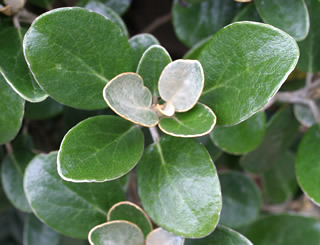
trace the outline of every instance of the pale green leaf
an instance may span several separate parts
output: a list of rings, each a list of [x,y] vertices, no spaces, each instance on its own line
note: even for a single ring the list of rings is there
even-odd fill
[[[157,228],[150,233],[149,234],[146,239],[146,245],[183,245],[185,240],[183,237],[177,236],[161,228]]]

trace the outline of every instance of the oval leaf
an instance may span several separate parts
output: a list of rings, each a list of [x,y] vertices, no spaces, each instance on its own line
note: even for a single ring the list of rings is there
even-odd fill
[[[138,167],[138,191],[144,208],[153,221],[168,231],[186,237],[202,237],[207,235],[213,231],[218,222],[221,209],[221,194],[219,181],[215,167],[208,153],[202,145],[195,140],[191,139],[184,139],[168,136],[163,136],[160,141],[150,146],[146,149]]]
[[[216,114],[220,125],[233,125],[245,120],[258,111],[274,96],[288,76],[295,67],[299,57],[299,50],[294,39],[284,32],[269,25],[252,22],[237,22],[224,28],[214,35],[210,43],[202,51],[199,59],[203,66],[206,77],[206,83],[200,101],[209,106]]]
[[[98,182],[110,180],[118,178],[124,175],[132,169],[138,162],[143,152],[144,144],[144,139],[141,130],[135,125],[121,118],[113,116],[96,116],[83,121],[70,130],[65,136],[61,144],[58,156],[58,171],[61,177],[66,180],[76,182]]]
[[[131,71],[133,67],[132,52],[127,39],[121,32],[119,28],[109,20],[99,14],[80,8],[60,8],[45,13],[36,19],[31,26],[24,39],[24,50],[25,56],[31,70],[41,87],[53,98],[62,104],[81,109],[98,109],[105,108],[106,105],[101,95],[101,92],[106,83],[115,76],[122,72]]]
[[[26,119],[35,120],[43,120],[51,118],[56,116],[62,113],[64,108],[65,107],[61,104],[53,100],[50,97],[45,100],[39,103],[26,103],[25,108],[25,117]]]
[[[302,124],[307,127],[311,127],[312,125],[316,123],[313,113],[310,108],[309,106],[301,104],[294,104],[294,113],[296,117],[297,120]],[[320,114],[320,101],[319,99],[316,103],[319,112]]]
[[[208,44],[212,37],[213,36],[210,36],[200,41],[193,46],[183,57],[183,59],[198,59],[199,56],[204,47]]]
[[[143,81],[142,77],[135,73],[124,73],[117,76],[108,83],[105,87],[103,91],[103,96],[105,100],[109,107],[119,115],[124,118],[130,121],[143,126],[148,127],[152,127],[158,124],[159,119],[156,113],[151,110],[152,100],[152,95],[149,89],[143,85]]]
[[[177,236],[161,228],[158,228],[154,230],[147,236],[146,241],[146,245],[183,245],[185,240],[183,237]]]

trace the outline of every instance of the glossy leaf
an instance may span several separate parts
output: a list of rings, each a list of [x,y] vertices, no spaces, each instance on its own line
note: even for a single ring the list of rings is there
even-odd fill
[[[172,103],[174,107],[176,112],[184,112],[189,110],[196,104],[200,97],[204,84],[204,77],[203,70],[201,65],[199,61],[193,60],[176,60],[165,67],[161,74],[158,86],[160,95],[163,100],[167,102]]]
[[[137,72],[140,76],[141,75],[145,82],[145,86],[150,90],[153,96],[159,96],[158,85],[158,83],[161,73],[166,66],[172,61],[170,56],[168,53],[162,46],[158,45],[154,45],[150,47],[143,53],[138,65]]]
[[[158,124],[159,119],[156,113],[151,109],[152,101],[152,95],[149,89],[144,86],[142,77],[135,73],[124,73],[117,76],[108,83],[105,87],[103,91],[103,96],[106,102],[111,109],[119,115],[124,118],[134,123],[144,126],[148,127],[152,127]]]
[[[172,117],[165,117],[160,119],[159,128],[165,133],[173,136],[180,137],[197,137],[208,134],[214,127],[216,123],[216,117],[210,108],[198,102],[192,109],[186,112],[181,113],[177,113]]]
[[[40,221],[32,214],[31,214],[26,217],[26,219],[24,224],[23,237],[23,245],[37,245],[41,244],[52,245],[58,245],[60,240],[60,235],[56,232]]]
[[[185,240],[183,237],[177,236],[161,228],[158,228],[154,230],[147,236],[146,241],[146,245],[164,245],[162,244],[171,245],[183,245]]]
[[[218,245],[253,245],[248,239],[241,234],[231,229],[221,225],[219,225],[214,231],[213,233],[206,237],[201,239],[187,239],[185,243],[185,245],[207,245],[211,244]]]
[[[275,244],[288,245],[299,244],[318,245],[320,240],[320,222],[314,218],[302,216],[291,214],[281,214],[277,215],[272,215],[264,217],[260,219],[248,227],[248,229],[244,234],[252,241],[254,245],[266,245]]]
[[[63,179],[75,182],[99,182],[118,178],[129,172],[138,162],[142,154],[144,146],[143,135],[141,131],[138,127],[123,119],[113,116],[96,116],[83,121],[70,130],[65,136],[61,144],[58,156],[58,172]]]
[[[274,26],[286,32],[293,37],[298,41],[305,39],[308,34],[310,26],[309,15],[307,7],[304,0],[281,1],[275,0],[263,1],[265,0],[257,0],[254,2],[260,15],[264,22]]]
[[[297,135],[299,124],[296,120],[290,107],[286,106],[278,111],[271,119],[268,123],[266,133],[263,141],[257,149],[251,152],[244,156],[241,160],[241,165],[248,171],[255,173],[262,173],[270,169],[274,166],[276,162],[291,145],[295,139]]]
[[[120,15],[124,14],[124,13],[129,7],[132,0],[98,0],[98,1],[103,3],[107,6],[112,9]],[[91,1],[92,0],[80,0],[78,4],[79,6],[83,6],[87,4],[87,3]]]
[[[204,47],[208,44],[212,37],[213,36],[210,36],[200,41],[193,46],[183,57],[183,59],[198,59],[199,56]]]
[[[54,117],[62,113],[63,112],[64,106],[61,104],[53,100],[50,97],[45,100],[39,103],[26,103],[25,108],[25,115],[24,115],[26,119],[35,120],[42,120]]]
[[[252,22],[237,22],[226,27],[214,35],[211,41],[203,50],[199,58],[204,70],[206,79],[205,86],[200,101],[207,105],[216,113],[218,120],[218,124],[226,126],[237,124],[247,119],[262,108],[275,94],[279,89],[296,65],[299,55],[299,51],[296,43],[294,39],[284,32],[269,25]]]
[[[242,173],[233,171],[234,172],[225,172],[220,174],[219,177],[221,185],[223,208],[222,206],[221,218],[219,224],[225,225],[232,228],[239,228],[249,224],[256,220],[259,214],[262,201],[259,191],[255,183],[248,177]]]
[[[252,3],[242,8],[242,10],[234,17],[233,22],[242,21],[249,21],[262,22],[261,18],[259,14],[256,9],[255,4]]]
[[[125,220],[135,224],[141,229],[144,234],[145,238],[152,230],[152,224],[148,216],[147,215],[140,207],[133,203],[129,202],[122,202],[115,204],[108,212],[107,219],[108,223],[110,221],[121,220]]]
[[[299,146],[297,156],[296,171],[299,184],[302,189],[311,200],[318,205],[320,205],[320,195],[319,191],[320,185],[319,177],[320,173],[320,160],[319,156],[320,144],[320,124],[316,124],[308,130],[304,136]]]
[[[48,155],[42,154],[35,157],[30,163],[26,169],[24,180],[24,188],[27,198],[34,213],[40,220],[55,230],[65,235],[77,238],[86,239],[89,231],[93,227],[104,222],[107,214],[107,210],[113,205],[118,202],[124,200],[124,194],[118,181],[114,181],[102,183],[73,183],[65,181],[58,175],[56,163],[57,159],[57,153],[53,152]]]
[[[261,143],[263,141],[266,129],[266,116],[264,112],[259,112],[254,115],[248,119],[234,126],[228,127],[216,127],[211,133],[212,138],[215,144],[221,149],[231,154],[244,154],[252,151],[258,147]]]
[[[102,16],[94,12],[80,8],[61,8],[47,12],[36,19],[31,26],[24,39],[24,50],[25,56],[30,68],[41,87],[53,98],[62,104],[81,109],[99,109],[107,107],[100,92],[108,81],[120,73],[132,70],[133,68],[132,52],[127,39],[116,25]]]
[[[19,30],[13,27],[9,27],[0,30],[0,73],[15,91],[17,93],[23,98],[31,102],[38,102],[44,100],[47,96],[39,86],[34,79],[28,68],[27,64],[24,58],[22,45],[23,37],[26,31],[24,28]]]
[[[8,142],[12,140],[17,134],[21,126],[24,112],[24,101],[19,95],[14,92],[1,75],[0,76],[0,99],[1,97],[0,106],[0,145]]]
[[[137,225],[130,222],[124,221],[114,221],[106,223],[97,226],[92,229],[89,234],[89,241],[91,245],[117,244],[118,245],[144,245],[144,237],[142,232]]]
[[[138,190],[144,209],[155,223],[170,232],[186,237],[202,237],[207,235],[213,231],[218,222],[221,209],[221,198],[220,185],[215,167],[209,155],[203,146],[195,140],[189,139],[184,139],[168,136],[163,136],[160,141],[150,146],[146,149],[138,167]]]
[[[172,7],[173,23],[175,31],[177,36],[185,45],[190,47],[207,37],[215,33],[221,28],[225,26],[231,22],[234,16],[240,9],[240,5],[232,0],[208,0],[203,2],[199,4],[190,4],[186,6],[182,5],[179,0],[175,0]]]
[[[294,115],[295,115],[297,120],[303,125],[307,127],[311,127],[312,125],[316,123],[316,121],[312,112],[309,107],[309,106],[301,104],[294,104]],[[320,114],[320,101],[319,101],[315,104],[317,104],[319,112]]]

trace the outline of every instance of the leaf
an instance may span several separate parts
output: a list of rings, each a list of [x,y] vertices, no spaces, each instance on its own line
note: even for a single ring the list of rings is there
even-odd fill
[[[174,107],[176,112],[184,112],[190,110],[196,104],[200,97],[204,84],[204,77],[203,70],[201,65],[199,61],[193,60],[177,60],[172,62],[165,67],[160,77],[158,86],[160,95],[164,101],[172,103]]]
[[[186,112],[181,113],[177,113],[172,117],[165,117],[160,119],[159,128],[165,133],[173,136],[180,137],[197,137],[205,135],[209,133],[214,127],[216,123],[216,117],[210,108],[198,102],[192,109]]]
[[[260,194],[258,188],[254,182],[250,178],[243,174],[239,172],[233,171],[228,172],[224,172],[219,175],[221,185],[222,197],[222,201],[223,205],[219,224],[221,224],[233,228],[239,228],[249,224],[255,221],[259,214],[262,202]]]
[[[127,28],[125,24],[119,15],[113,10],[106,5],[96,0],[91,0],[84,6],[85,8],[100,14],[104,16],[118,26],[124,35],[128,37],[129,35]]]
[[[124,73],[117,76],[108,83],[105,87],[103,91],[103,96],[106,102],[110,108],[120,116],[134,123],[147,127],[152,127],[158,124],[159,119],[156,113],[151,109],[152,101],[152,95],[149,89],[144,86],[142,77],[135,73]]]
[[[319,29],[320,15],[319,16],[320,8],[320,2],[317,0],[305,0],[309,11],[310,21],[310,29],[309,33],[307,37],[304,41],[300,42],[299,43],[300,52],[301,54],[298,65],[299,70],[306,72],[311,72],[315,73],[320,71],[320,48],[318,44],[320,41],[320,33]]]
[[[158,85],[158,83],[161,73],[166,66],[172,61],[170,56],[168,52],[162,46],[158,45],[152,45],[144,52],[139,62],[137,69],[137,73],[142,76],[145,82],[145,86],[151,91],[153,96],[159,96]]]
[[[242,8],[240,12],[235,16],[232,22],[245,21],[249,21],[262,22],[261,18],[259,14],[256,9],[255,4],[252,3]]]
[[[214,162],[220,158],[223,153],[219,148],[214,145],[209,136],[210,135],[207,135],[199,137],[196,138],[207,150],[211,157]]]
[[[199,58],[205,72],[206,82],[200,101],[207,105],[216,113],[218,120],[218,125],[228,126],[237,124],[247,119],[258,111],[274,96],[296,65],[299,55],[299,51],[296,43],[294,39],[284,32],[269,25],[252,22],[236,22],[224,28],[214,35],[211,41],[203,50]]]
[[[89,234],[89,241],[91,245],[117,244],[118,245],[144,245],[144,237],[142,232],[137,225],[127,221],[114,221],[106,223],[97,226],[92,229]]]
[[[199,56],[204,47],[208,44],[212,37],[213,36],[208,36],[208,37],[200,41],[193,46],[183,57],[183,59],[197,59]]]
[[[120,202],[114,205],[108,212],[107,216],[107,220],[108,222],[118,220],[125,220],[133,223],[137,225],[142,231],[143,232],[145,237],[152,231],[152,224],[149,218],[145,212],[140,207],[135,204],[130,202],[124,201],[125,202]]]
[[[220,149],[231,154],[239,155],[247,153],[252,151],[258,147],[261,143],[263,141],[266,129],[266,116],[264,112],[259,112],[254,115],[248,119],[234,126],[228,127],[216,127],[210,134],[214,142]]]
[[[320,205],[320,195],[319,191],[320,185],[319,179],[320,169],[320,161],[319,157],[320,141],[320,124],[316,124],[310,128],[303,137],[301,142],[299,145],[298,149],[296,167],[296,171],[298,182],[300,186],[305,193],[312,201],[318,205]]]
[[[298,190],[298,186],[296,178],[295,167],[295,155],[288,151],[282,154],[276,161],[271,169],[264,173],[263,178],[263,188],[266,198],[269,202],[278,204],[283,203],[292,199],[297,191]]]
[[[281,214],[277,215],[270,215],[262,218],[257,221],[248,227],[248,229],[244,234],[256,245],[268,245],[275,244],[288,245],[299,244],[318,245],[320,238],[320,222],[314,218],[296,215],[294,214]]]
[[[201,239],[186,239],[185,245],[207,245],[211,244],[218,245],[253,245],[248,239],[241,234],[227,227],[220,225],[219,225],[214,231],[213,233],[206,237]]]
[[[0,106],[0,145],[8,142],[12,140],[17,134],[20,129],[22,122],[24,111],[24,101],[19,95],[15,93],[12,89],[6,82],[0,74],[0,99],[1,97]]]
[[[118,178],[129,172],[138,162],[143,152],[144,146],[144,141],[142,132],[138,127],[123,119],[115,116],[107,116],[103,115],[89,118],[79,123],[66,134],[61,144],[58,156],[58,170],[60,177],[68,181],[77,182],[99,182],[106,181]]]
[[[45,100],[39,103],[26,103],[25,108],[25,118],[31,120],[43,120],[51,118],[56,116],[62,113],[64,108],[65,107],[61,104],[53,100],[50,97]]]
[[[218,31],[218,30],[231,22],[234,16],[240,9],[240,5],[236,3],[232,0],[208,0],[203,2],[199,4],[190,4],[185,6],[181,5],[180,0],[175,0],[173,4],[172,11],[174,29],[177,36],[182,43],[189,47],[193,46],[193,45]]]
[[[262,173],[270,169],[274,166],[276,162],[291,145],[295,139],[298,132],[299,124],[296,120],[290,107],[284,106],[275,114],[268,123],[264,139],[257,149],[249,153],[241,158],[241,164],[243,168],[250,172],[255,173]]]
[[[307,127],[311,127],[312,125],[316,123],[316,121],[312,112],[309,107],[309,106],[301,104],[294,104],[293,108],[294,114],[297,120],[303,125]],[[320,101],[317,101],[316,103],[320,114]]]
[[[134,61],[134,67],[136,68],[138,66],[139,62],[142,57],[143,53],[150,47],[153,45],[160,45],[159,41],[152,35],[147,33],[142,33],[144,34],[139,34],[134,36],[129,39],[129,42],[131,46],[133,51]]]
[[[171,245],[183,245],[185,240],[183,237],[177,236],[165,230],[160,227],[154,230],[150,233],[149,234],[146,239],[146,245],[164,245],[162,244]]]
[[[94,226],[104,222],[108,209],[117,202],[124,200],[124,194],[118,181],[114,181],[102,183],[73,183],[65,181],[58,175],[56,166],[57,156],[57,152],[53,152],[48,155],[42,154],[37,156],[31,161],[26,169],[24,180],[24,189],[29,203],[35,215],[43,222],[55,230],[68,236],[82,239],[86,239],[89,231]]]
[[[208,153],[202,145],[193,139],[184,139],[168,136],[162,136],[160,141],[150,146],[146,149],[138,167],[137,180],[138,178],[138,192],[144,209],[155,223],[168,231],[180,236],[195,238],[206,236],[213,231],[218,222],[221,209],[221,194],[219,181],[215,167]]]
[[[52,8],[53,0],[29,0],[30,2],[36,6],[43,8],[48,9]]]
[[[23,54],[22,40],[26,30],[22,29],[19,30],[13,27],[9,27],[0,30],[0,73],[10,85],[14,90],[17,93],[23,98],[28,101],[33,102],[38,102],[44,100],[47,96],[45,92],[41,89],[34,79],[32,75],[29,70]]]
[[[260,15],[264,22],[274,26],[284,31],[290,35],[298,41],[304,40],[308,34],[310,26],[309,19],[309,15],[307,7],[304,0],[281,1],[273,0],[268,1],[267,3],[263,0],[258,0],[254,2],[257,9]]]
[[[116,25],[102,16],[94,12],[80,8],[60,8],[45,13],[36,19],[31,26],[24,39],[24,50],[25,56],[31,70],[41,87],[54,99],[63,104],[80,109],[101,109],[106,107],[101,92],[106,83],[115,76],[122,72],[131,71],[133,68],[132,52],[127,39]]]
[[[107,6],[112,9],[120,15],[124,14],[127,10],[129,7],[132,0],[98,0],[103,3]],[[92,0],[80,0],[78,4],[78,5],[83,7],[86,4]]]
[[[52,245],[58,245],[60,240],[60,235],[46,225],[41,222],[32,214],[31,214],[26,217],[26,220],[24,224],[23,237],[23,244],[26,245],[37,245],[41,244]]]

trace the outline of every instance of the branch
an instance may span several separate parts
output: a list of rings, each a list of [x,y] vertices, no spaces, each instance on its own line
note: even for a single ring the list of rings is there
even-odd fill
[[[169,13],[165,15],[158,18],[153,22],[141,31],[143,32],[141,33],[151,33],[156,30],[156,29],[162,25],[163,25],[170,21],[172,17],[171,13]]]

